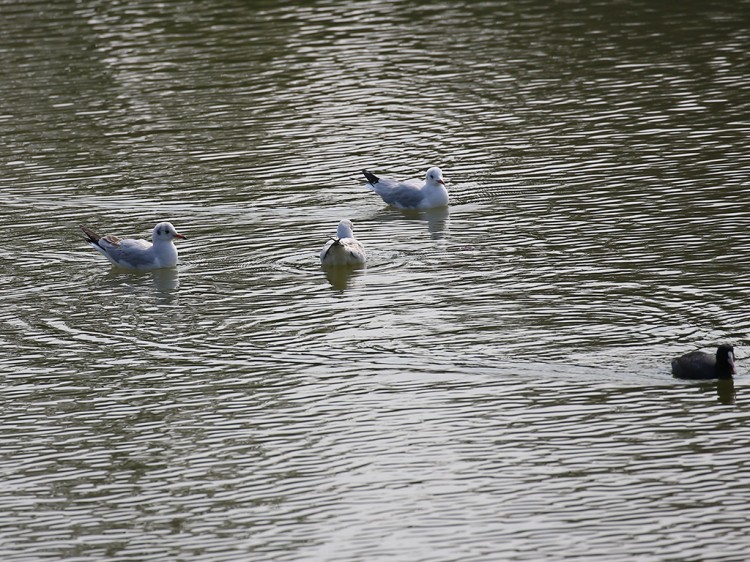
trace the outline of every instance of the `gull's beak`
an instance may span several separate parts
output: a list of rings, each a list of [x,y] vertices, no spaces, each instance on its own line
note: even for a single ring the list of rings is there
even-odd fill
[[[441,178],[442,179],[438,179],[437,182],[445,186],[445,183],[443,179]]]
[[[175,238],[184,239],[186,239],[186,236],[182,234],[178,233],[176,233],[175,236]]]

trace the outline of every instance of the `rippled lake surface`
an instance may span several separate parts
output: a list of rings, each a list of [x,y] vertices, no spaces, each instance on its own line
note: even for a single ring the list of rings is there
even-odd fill
[[[750,341],[750,32],[745,24],[750,3],[551,2],[277,1],[52,2],[4,2],[0,22],[0,381],[0,558],[5,561],[76,560],[743,560],[750,549],[750,408],[744,364]],[[138,274],[114,270],[81,240],[79,223],[119,235],[143,237],[163,218],[187,235],[177,269]],[[390,209],[365,188],[361,170],[404,178],[421,176],[430,165],[442,166],[452,199],[447,211],[407,212]],[[734,381],[683,382],[672,379],[668,363],[676,354],[733,343],[741,365]],[[316,255],[342,218],[350,218],[370,257],[366,269],[342,275],[322,272]]]

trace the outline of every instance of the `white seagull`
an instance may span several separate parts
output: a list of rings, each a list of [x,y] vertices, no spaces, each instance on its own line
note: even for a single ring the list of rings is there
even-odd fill
[[[418,180],[407,180],[403,182],[388,178],[380,178],[366,170],[362,170],[368,182],[367,187],[381,196],[388,205],[402,209],[427,209],[447,206],[449,201],[448,194],[440,168],[432,167],[426,171],[426,178],[424,183]]]
[[[123,239],[110,235],[102,236],[86,226],[79,225],[86,236],[86,240],[92,247],[103,255],[114,265],[125,269],[146,271],[163,268],[172,268],[177,264],[178,252],[173,242],[174,238],[185,239],[184,235],[178,233],[172,224],[168,222],[161,222],[155,226],[152,233],[153,244],[146,240],[123,238]]]
[[[365,264],[366,258],[365,251],[361,243],[354,238],[352,222],[347,219],[340,221],[337,230],[336,237],[329,240],[320,252],[320,257],[322,265],[327,266],[352,266]]]

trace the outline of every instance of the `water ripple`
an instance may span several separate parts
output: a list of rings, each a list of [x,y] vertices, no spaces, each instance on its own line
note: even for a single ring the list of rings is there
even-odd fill
[[[668,360],[677,353],[733,342],[742,360],[750,326],[747,228],[748,118],[746,5],[695,5],[676,11],[641,3],[557,6],[529,1],[473,4],[324,2],[239,4],[95,2],[67,9],[32,1],[6,6],[0,27],[3,157],[0,161],[0,364],[3,374],[0,486],[3,560],[328,559],[509,559],[743,559],[750,543],[745,523],[750,478],[743,368],[735,381],[685,383],[671,379]],[[166,217],[187,233],[177,270],[142,274],[115,271],[78,236],[80,222],[117,234],[142,237]],[[363,167],[403,178],[420,176],[430,164],[444,168],[451,196],[450,211],[413,213],[389,209],[364,186]],[[350,218],[369,255],[368,267],[343,276],[323,272],[316,255],[341,218]]]

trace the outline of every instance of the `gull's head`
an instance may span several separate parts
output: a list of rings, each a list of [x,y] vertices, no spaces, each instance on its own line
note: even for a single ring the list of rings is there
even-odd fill
[[[170,242],[176,238],[185,239],[185,236],[177,232],[173,225],[168,222],[161,222],[155,226],[152,232],[152,238],[153,242],[162,241]]]
[[[432,167],[426,171],[426,182],[433,184],[437,183],[440,184],[445,185],[445,183],[442,175],[442,171],[437,167]]]
[[[337,230],[337,238],[341,239],[344,238],[353,238],[353,226],[351,220],[345,219],[340,221]]]

